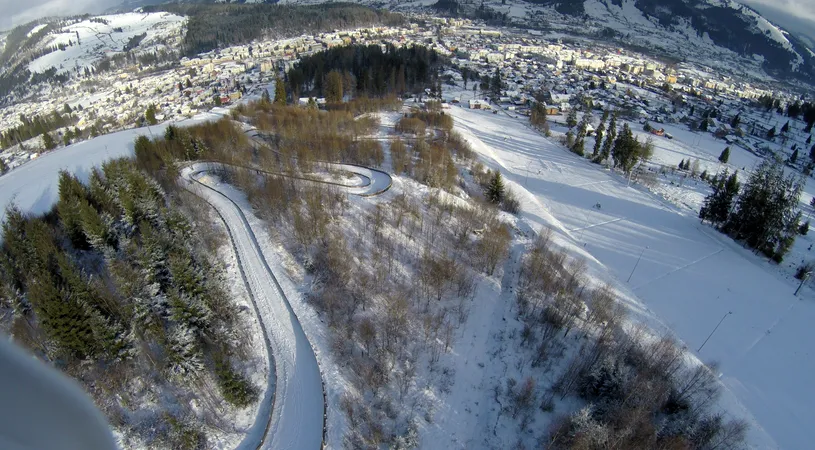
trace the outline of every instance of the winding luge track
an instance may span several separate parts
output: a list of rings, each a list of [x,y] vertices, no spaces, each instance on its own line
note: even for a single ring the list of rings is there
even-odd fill
[[[262,327],[272,369],[267,380],[268,386],[254,423],[238,449],[318,449],[324,446],[326,409],[325,390],[320,369],[315,352],[285,294],[264,256],[245,212],[234,199],[216,185],[207,184],[206,174],[221,172],[227,168],[265,173],[257,169],[214,162],[192,162],[183,168],[180,179],[182,186],[211,205],[226,225],[243,279]],[[390,188],[392,180],[387,173],[375,169],[345,164],[330,164],[335,169],[352,172],[362,179],[362,184],[350,186],[308,178],[309,182],[321,182],[341,187],[351,194],[367,197],[382,194]]]

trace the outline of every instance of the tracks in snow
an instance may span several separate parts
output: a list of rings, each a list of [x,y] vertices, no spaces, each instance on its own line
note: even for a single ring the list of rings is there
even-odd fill
[[[263,330],[272,369],[269,374],[267,392],[262,400],[255,422],[238,448],[245,449],[269,448],[274,449],[317,449],[325,446],[326,418],[326,400],[324,383],[315,352],[285,294],[264,256],[253,230],[242,208],[224,192],[199,180],[200,175],[226,168],[225,163],[197,162],[183,168],[180,179],[185,188],[211,205],[226,225],[244,282]],[[350,193],[362,196],[378,195],[390,189],[391,179],[387,173],[368,168],[348,165],[336,165],[370,180],[366,185],[344,188]]]

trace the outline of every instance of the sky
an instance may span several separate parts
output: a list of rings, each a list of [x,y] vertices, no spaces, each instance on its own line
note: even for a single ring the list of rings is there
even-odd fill
[[[759,12],[766,18],[793,33],[801,34],[810,39],[810,47],[815,41],[815,0],[740,0],[741,2],[750,6]]]
[[[66,15],[84,13],[98,13],[112,6],[120,4],[123,0],[0,0],[0,30],[5,30],[17,25],[42,17],[52,15]],[[739,0],[760,12],[773,22],[793,32],[807,36],[811,41],[815,41],[815,0]]]

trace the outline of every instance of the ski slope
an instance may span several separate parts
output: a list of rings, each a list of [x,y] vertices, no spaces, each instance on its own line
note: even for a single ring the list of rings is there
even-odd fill
[[[677,209],[644,190],[626,186],[626,180],[571,153],[532,130],[518,119],[455,107],[450,110],[457,127],[489,168],[500,169],[522,202],[521,219],[536,229],[548,226],[571,243],[571,251],[584,254],[597,281],[610,281],[618,287],[633,318],[658,329],[670,329],[704,362],[718,361],[725,390],[720,404],[738,417],[745,417],[750,424],[749,441],[756,448],[807,448],[815,438],[815,430],[811,426],[810,404],[815,403],[815,389],[809,379],[815,368],[811,352],[815,319],[815,295],[805,287],[800,298],[792,296],[797,286],[764,260],[703,224],[690,211]],[[726,313],[731,312],[700,352],[696,352]]]

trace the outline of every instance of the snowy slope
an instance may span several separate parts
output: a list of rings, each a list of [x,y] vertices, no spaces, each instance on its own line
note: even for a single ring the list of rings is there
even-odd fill
[[[815,437],[815,430],[810,427],[810,406],[815,400],[815,389],[808,380],[815,367],[810,348],[815,332],[810,325],[815,319],[814,294],[805,288],[802,301],[792,295],[798,284],[779,273],[775,267],[727,238],[700,224],[694,214],[681,211],[642,189],[626,187],[624,180],[550,142],[514,118],[456,108],[451,110],[457,126],[490,168],[499,168],[521,191],[519,196],[523,201],[521,217],[534,228],[551,227],[573,244],[573,251],[585,254],[596,277],[612,282],[621,290],[632,315],[657,329],[669,328],[703,361],[719,361],[725,391],[720,403],[735,415],[747,418],[751,426],[749,440],[755,448],[807,448]],[[733,311],[700,352],[696,352],[720,320],[729,311]],[[602,209],[591,207],[600,202]]]
[[[31,72],[41,72],[51,67],[55,67],[60,71],[91,66],[102,58],[122,51],[130,38],[146,33],[146,37],[139,45],[140,49],[151,50],[161,45],[163,39],[172,36],[180,36],[186,18],[167,13],[138,13],[134,12],[90,18],[73,23],[47,36],[38,44],[38,48],[46,48],[61,44],[68,46],[65,50],[58,50],[35,59],[28,66]],[[101,23],[90,19],[100,19],[108,23]],[[77,33],[79,38],[79,44],[77,44]],[[121,32],[115,31],[121,27]]]
[[[47,212],[58,201],[58,180],[56,174],[61,170],[66,170],[78,176],[82,181],[86,181],[92,169],[108,160],[123,157],[130,157],[134,155],[134,141],[137,136],[163,135],[164,129],[169,123],[147,128],[136,128],[100,136],[90,140],[77,143],[56,151],[48,153],[0,176],[0,222],[4,221],[6,208],[13,203],[22,210],[35,214]],[[217,120],[223,116],[205,112],[187,120],[174,123],[180,126],[190,125],[211,120]]]

